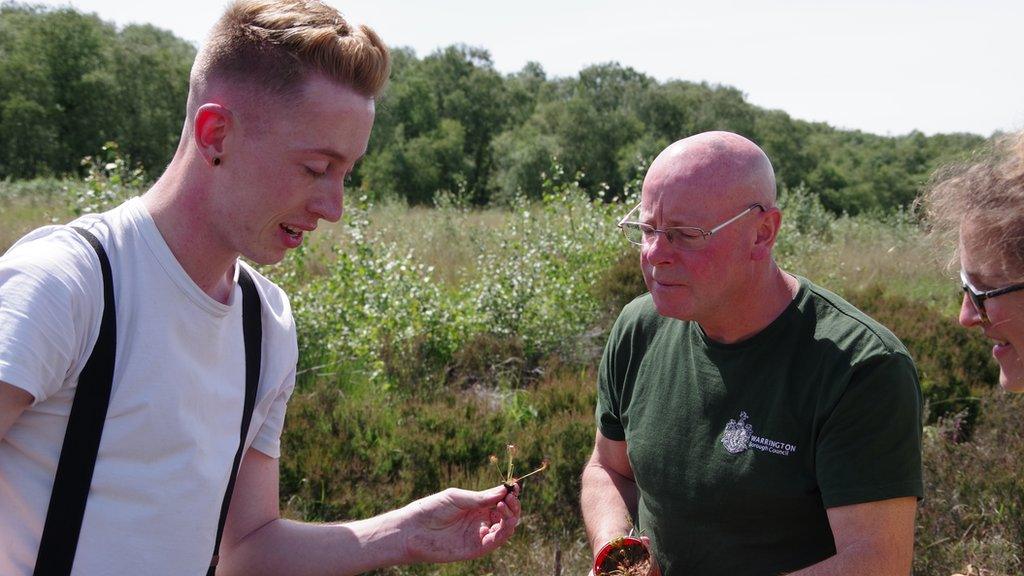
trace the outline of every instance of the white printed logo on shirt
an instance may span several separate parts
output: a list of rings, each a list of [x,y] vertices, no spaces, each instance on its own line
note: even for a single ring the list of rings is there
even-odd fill
[[[741,411],[738,423],[735,419],[730,419],[726,426],[721,438],[721,442],[727,451],[732,454],[738,454],[751,448],[765,452],[784,456],[788,456],[796,451],[796,446],[788,443],[776,441],[763,437],[754,434],[752,425],[745,422],[749,417],[745,411]]]

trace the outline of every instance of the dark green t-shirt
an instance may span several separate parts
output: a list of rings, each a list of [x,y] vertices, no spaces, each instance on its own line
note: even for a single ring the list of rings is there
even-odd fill
[[[599,430],[607,438],[625,442],[640,495],[639,526],[650,538],[665,576],[774,575],[808,566],[836,554],[826,508],[906,496],[923,497],[921,466],[921,395],[915,367],[902,343],[891,332],[837,296],[800,277],[799,293],[783,313],[764,330],[743,342],[724,346],[708,339],[698,324],[659,316],[648,293],[626,306],[614,326],[600,367],[597,415]]]

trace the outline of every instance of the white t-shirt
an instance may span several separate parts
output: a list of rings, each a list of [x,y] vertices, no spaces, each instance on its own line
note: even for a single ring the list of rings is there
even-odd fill
[[[220,509],[238,444],[244,400],[245,370],[240,287],[236,284],[228,306],[213,300],[190,279],[173,255],[138,197],[105,214],[86,216],[73,223],[92,231],[105,247],[111,264],[116,305],[117,343],[114,383],[73,570],[76,575],[205,575],[213,549]],[[78,378],[98,335],[103,306],[102,275],[95,251],[76,231],[64,226],[48,226],[28,234],[0,258],[0,380],[31,393],[36,401],[19,417],[0,442],[0,575],[30,575],[33,571],[54,476]],[[294,385],[297,345],[293,316],[285,293],[249,267],[262,301],[263,329],[261,379],[246,445],[277,458],[286,405]]]

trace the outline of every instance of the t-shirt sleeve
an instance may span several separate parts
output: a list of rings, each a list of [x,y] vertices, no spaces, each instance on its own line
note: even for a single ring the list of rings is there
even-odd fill
[[[280,388],[272,403],[267,417],[264,421],[252,443],[251,447],[272,458],[279,458],[281,453],[280,448],[280,440],[283,429],[287,405],[294,388],[296,374],[294,369]]]
[[[80,370],[79,359],[84,357],[94,342],[98,331],[103,299],[102,280],[95,255],[87,244],[74,238],[77,234],[70,229],[50,229],[35,232],[18,243],[0,258],[0,380],[31,393],[36,405],[57,392],[68,378]]]
[[[827,508],[908,496],[923,497],[922,460],[922,404],[917,372],[910,358],[903,353],[892,353],[869,359],[856,366],[846,389],[822,427],[816,449],[816,469],[823,502]]]
[[[625,431],[621,420],[620,401],[623,383],[617,360],[622,342],[621,330],[622,318],[620,317],[613,328],[604,350],[598,372],[598,387],[596,417],[599,432],[606,438],[617,441],[625,441]]]
[[[275,392],[265,419],[254,437],[251,447],[272,458],[279,458],[281,453],[281,437],[283,430],[287,405],[295,386],[298,355],[298,347],[296,329],[288,298],[281,289],[268,287],[264,293],[265,298],[264,321],[266,328],[268,321],[273,328],[264,333],[263,355],[281,354],[279,366],[289,367],[288,372],[275,388]]]

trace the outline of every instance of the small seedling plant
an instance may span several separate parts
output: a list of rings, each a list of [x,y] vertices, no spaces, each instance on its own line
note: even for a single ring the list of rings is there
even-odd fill
[[[503,471],[497,455],[493,454],[489,456],[489,461],[497,470],[502,483],[509,492],[513,491],[516,484],[520,483],[523,479],[546,470],[549,464],[549,459],[545,457],[542,461],[540,467],[522,476],[515,476],[515,468],[514,463],[515,457],[518,452],[518,447],[513,444],[506,444],[507,466]]]

